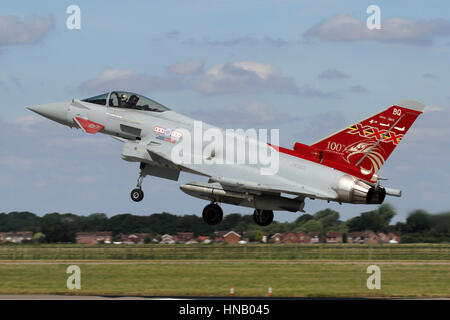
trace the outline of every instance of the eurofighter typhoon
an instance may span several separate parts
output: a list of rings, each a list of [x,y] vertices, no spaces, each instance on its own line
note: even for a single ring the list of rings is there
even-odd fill
[[[319,199],[341,203],[364,204],[382,204],[386,196],[400,197],[402,191],[381,186],[378,172],[417,118],[423,112],[424,104],[410,100],[402,101],[366,119],[349,126],[310,145],[295,142],[293,149],[284,148],[248,132],[221,129],[180,114],[142,95],[123,91],[114,91],[86,99],[32,106],[28,108],[40,115],[72,128],[78,128],[89,134],[104,133],[123,142],[122,155],[123,160],[140,163],[140,172],[136,188],[131,191],[131,200],[138,202],[144,199],[142,188],[143,179],[148,175],[177,181],[182,171],[206,177],[205,181],[192,182],[179,186],[187,194],[210,202],[203,210],[203,220],[212,226],[221,223],[223,212],[219,204],[224,203],[254,208],[253,218],[258,225],[265,226],[273,221],[274,211],[304,212],[305,199]]]

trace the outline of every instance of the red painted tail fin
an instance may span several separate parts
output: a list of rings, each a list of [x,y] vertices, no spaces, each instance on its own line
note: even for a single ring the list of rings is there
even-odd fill
[[[349,166],[354,171],[361,173],[361,177],[368,181],[375,181],[374,176],[385,162],[395,148],[399,143],[416,119],[423,111],[424,105],[416,101],[409,100],[405,100],[377,114],[337,132],[313,144],[310,148],[318,151],[321,157],[334,163],[345,166]],[[297,143],[293,150],[300,152],[302,145]]]

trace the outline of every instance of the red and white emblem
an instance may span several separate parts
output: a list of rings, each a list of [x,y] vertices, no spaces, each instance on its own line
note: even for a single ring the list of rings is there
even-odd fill
[[[95,122],[85,119],[78,117],[76,117],[75,120],[80,127],[87,133],[94,134],[104,128],[104,126]]]

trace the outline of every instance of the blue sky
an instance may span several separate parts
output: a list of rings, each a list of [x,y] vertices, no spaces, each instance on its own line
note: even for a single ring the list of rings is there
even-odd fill
[[[135,184],[138,172],[137,165],[123,162],[120,158],[121,144],[102,135],[89,136],[32,115],[25,106],[88,97],[118,86],[149,96],[175,110],[223,127],[252,127],[279,128],[281,145],[291,147],[295,141],[310,143],[346,125],[357,121],[406,98],[416,99],[427,105],[427,109],[383,167],[380,174],[389,177],[388,186],[404,190],[404,197],[387,200],[399,210],[396,220],[404,220],[411,209],[423,208],[435,213],[450,210],[450,176],[448,168],[450,161],[450,5],[443,1],[278,1],[41,1],[37,2],[17,1],[3,4],[0,16],[0,91],[2,98],[0,113],[0,212],[27,210],[42,214],[53,211],[86,214],[94,212],[147,214],[164,211],[178,214],[191,213],[200,214],[205,202],[179,192],[178,184],[199,179],[185,173],[178,183],[147,177],[144,183],[145,200],[137,204],[129,200],[129,192]],[[381,33],[369,33],[364,27],[367,17],[366,8],[373,3],[381,8]],[[226,70],[251,64],[270,73],[268,79],[260,79],[256,73],[245,79]],[[81,30],[66,29],[67,8],[72,3],[81,8]],[[332,204],[345,219],[374,207]],[[308,201],[305,208],[311,213],[330,206],[326,202]],[[222,73],[231,80],[225,83],[209,81],[213,71]],[[275,218],[282,221],[295,219],[298,214],[278,213]],[[250,209],[226,206],[224,212],[251,213]]]

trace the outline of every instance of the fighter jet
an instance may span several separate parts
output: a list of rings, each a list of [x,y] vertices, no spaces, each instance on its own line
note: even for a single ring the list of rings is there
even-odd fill
[[[382,204],[386,196],[401,197],[401,190],[384,187],[379,182],[385,178],[378,176],[379,170],[402,139],[418,116],[423,112],[424,105],[414,100],[404,100],[364,120],[357,122],[310,145],[296,142],[291,150],[241,132],[233,132],[200,122],[176,112],[151,99],[138,94],[122,91],[111,91],[91,98],[33,106],[28,109],[70,128],[78,128],[89,134],[103,133],[112,136],[123,143],[121,156],[124,160],[139,163],[140,171],[136,187],[131,192],[131,199],[137,202],[143,200],[142,182],[147,175],[178,181],[180,172],[187,172],[206,177],[205,181],[196,181],[182,185],[180,189],[188,195],[209,201],[202,211],[203,220],[210,225],[221,223],[223,212],[219,204],[223,203],[254,208],[253,218],[258,225],[267,226],[273,221],[275,211],[304,212],[305,199],[314,199],[355,204]],[[262,161],[249,161],[256,152],[261,154],[261,149],[275,164]],[[234,141],[239,147],[225,146],[223,141],[212,141],[222,134],[224,141]]]

